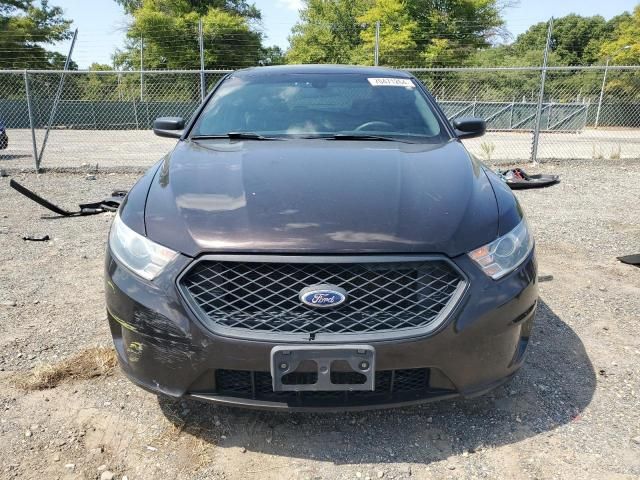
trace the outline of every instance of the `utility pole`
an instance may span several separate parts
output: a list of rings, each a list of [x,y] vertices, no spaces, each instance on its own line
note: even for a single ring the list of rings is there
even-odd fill
[[[609,65],[612,58],[615,54],[623,50],[631,49],[631,45],[627,45],[622,47],[611,54],[607,57],[604,71],[603,80],[601,88],[594,126],[597,129],[599,125],[600,114],[603,101],[608,72]]]
[[[375,24],[375,37],[374,58],[374,65],[377,66],[379,65],[379,57],[380,25],[380,21],[378,20]]]
[[[199,30],[199,43],[200,65],[200,75],[201,97],[201,102],[205,102],[204,101],[206,90],[205,78],[204,63],[204,50],[203,31],[203,27],[202,18],[200,18],[198,26]]]
[[[532,146],[531,159],[532,163],[535,164],[537,160],[538,145],[539,141],[541,116],[543,103],[545,86],[549,53],[554,19],[551,17],[549,21],[546,43],[544,53],[541,77],[541,82],[535,120],[533,142]]]

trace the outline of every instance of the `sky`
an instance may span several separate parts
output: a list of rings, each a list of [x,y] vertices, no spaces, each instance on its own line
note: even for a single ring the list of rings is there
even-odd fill
[[[115,49],[122,46],[127,18],[118,4],[113,0],[50,0],[50,4],[62,7],[66,17],[73,20],[73,27],[78,29],[78,40],[72,57],[81,68],[86,68],[94,61],[106,64],[111,64],[111,55]],[[537,22],[548,20],[551,16],[559,17],[572,13],[588,16],[599,14],[608,19],[626,10],[631,11],[640,0],[519,0],[516,6],[507,9],[504,13],[507,29],[515,37]],[[302,0],[252,0],[262,12],[266,45],[277,45],[286,50],[288,43],[287,38],[298,17],[298,11],[302,4]],[[68,50],[70,42],[64,42],[56,46],[56,50],[66,54]]]

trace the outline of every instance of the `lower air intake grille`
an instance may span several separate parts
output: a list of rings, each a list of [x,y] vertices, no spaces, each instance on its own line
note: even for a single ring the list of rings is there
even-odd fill
[[[379,371],[375,375],[375,391],[336,391],[274,392],[272,388],[272,380],[269,372],[230,370],[216,370],[216,395],[265,401],[279,402],[302,406],[331,406],[380,404],[415,400],[455,393],[453,390],[433,389],[429,388],[429,369],[425,368]],[[316,374],[306,373],[311,376]]]

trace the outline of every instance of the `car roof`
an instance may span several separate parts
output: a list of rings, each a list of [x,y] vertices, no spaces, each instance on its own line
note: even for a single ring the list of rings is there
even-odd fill
[[[400,70],[382,67],[323,64],[307,64],[305,65],[290,65],[255,67],[239,70],[233,73],[233,76],[240,77],[255,77],[288,74],[358,74],[385,77],[410,78],[413,76],[407,72]]]

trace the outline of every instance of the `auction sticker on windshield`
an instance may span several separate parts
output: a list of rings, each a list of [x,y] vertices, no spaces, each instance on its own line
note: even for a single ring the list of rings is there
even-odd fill
[[[399,78],[368,78],[369,83],[373,86],[390,86],[410,88],[415,88],[415,84],[409,79]]]

